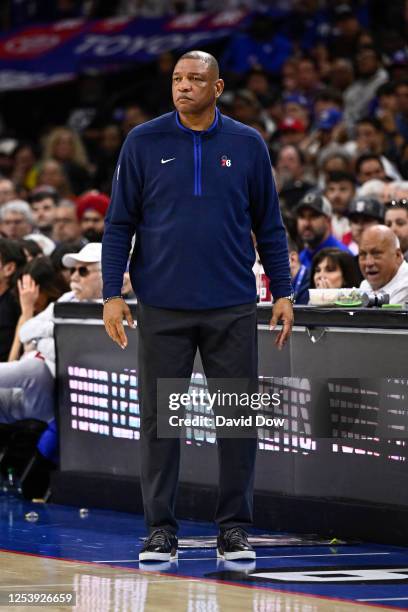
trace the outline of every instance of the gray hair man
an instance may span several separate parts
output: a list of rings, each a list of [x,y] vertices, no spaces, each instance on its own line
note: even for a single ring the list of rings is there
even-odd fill
[[[34,218],[31,208],[28,203],[22,200],[12,200],[0,208],[0,231],[6,238],[13,239],[21,239],[26,235],[31,233],[34,227]]]

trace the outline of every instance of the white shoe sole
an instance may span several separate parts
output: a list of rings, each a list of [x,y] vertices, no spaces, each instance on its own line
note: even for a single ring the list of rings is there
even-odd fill
[[[138,556],[139,561],[175,561],[178,557],[178,551],[173,555],[170,553],[160,553],[150,552],[146,551],[148,552],[143,552],[139,553],[139,558]]]
[[[247,551],[227,552],[223,553],[225,554],[220,553],[217,548],[217,558],[229,561],[236,560],[256,560],[256,551]]]

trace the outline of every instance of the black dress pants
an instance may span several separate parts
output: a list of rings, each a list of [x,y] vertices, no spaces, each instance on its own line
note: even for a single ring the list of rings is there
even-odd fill
[[[257,349],[257,312],[255,303],[208,310],[173,310],[149,306],[139,302],[137,306],[137,317],[139,337],[138,359],[139,363],[139,395],[141,418],[141,481],[145,518],[149,532],[161,527],[176,534],[178,526],[175,516],[175,505],[180,459],[180,440],[176,438],[157,438],[157,381],[161,378],[191,378],[197,348],[199,349],[206,378],[249,378],[257,381],[258,364]],[[257,444],[256,438],[217,438],[219,469],[219,489],[215,520],[221,530],[237,526],[246,527],[252,524],[254,475]]]

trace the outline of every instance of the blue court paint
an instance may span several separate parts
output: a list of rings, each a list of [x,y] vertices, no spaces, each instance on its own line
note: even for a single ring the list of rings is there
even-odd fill
[[[177,563],[152,565],[144,564],[142,568],[180,576],[226,581],[234,584],[341,599],[372,605],[408,610],[408,548],[370,544],[355,544],[339,546],[282,546],[257,548],[257,563],[226,563],[217,561],[214,549],[181,549]],[[35,504],[0,493],[0,549],[43,556],[139,569],[138,554],[145,531],[142,517],[124,513],[93,509],[85,517],[81,517],[78,508],[64,506]],[[180,536],[211,536],[216,533],[212,524],[181,521]],[[37,522],[28,522],[24,516],[29,512],[39,513]],[[303,582],[306,580],[319,580],[319,582]]]

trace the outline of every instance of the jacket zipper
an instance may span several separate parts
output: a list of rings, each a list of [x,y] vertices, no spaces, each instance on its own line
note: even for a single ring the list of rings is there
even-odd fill
[[[194,196],[202,196],[201,173],[201,136],[198,134],[193,134],[194,144]]]

